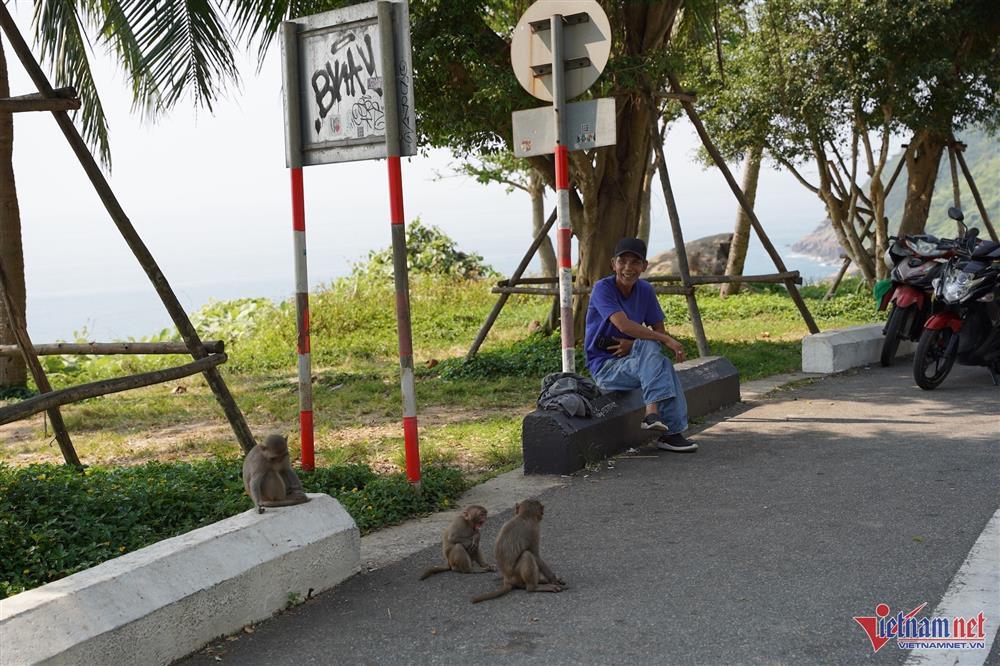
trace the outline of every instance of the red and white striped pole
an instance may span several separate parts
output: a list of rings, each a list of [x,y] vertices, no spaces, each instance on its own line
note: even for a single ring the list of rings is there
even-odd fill
[[[302,167],[290,169],[291,177],[292,211],[295,262],[298,371],[299,388],[301,464],[304,471],[314,470],[314,437],[311,370],[311,348],[310,339],[306,241],[305,232],[304,193]]]
[[[290,21],[281,23],[281,46],[283,57],[283,78],[286,118],[285,128],[286,138],[286,164],[289,169],[291,181],[292,216],[296,294],[298,372],[299,388],[301,465],[304,471],[314,471],[314,438],[308,291],[303,175],[302,171],[303,163],[301,146],[299,102],[295,90],[298,86],[297,25]]]
[[[407,478],[412,484],[419,485],[421,477],[416,406],[406,244],[400,154],[399,112],[395,71],[395,54],[391,4],[383,0],[377,3],[382,51],[383,77],[387,159],[396,308],[403,411],[403,428]]]
[[[571,255],[572,241],[572,229],[569,204],[569,173],[568,150],[564,140],[565,84],[564,79],[565,67],[563,53],[563,15],[553,15],[550,20],[553,61],[552,65],[553,99],[556,138],[555,155],[555,168],[557,199],[557,239],[559,272],[560,324],[562,352],[562,372],[575,372],[575,342],[574,337],[572,263]]]

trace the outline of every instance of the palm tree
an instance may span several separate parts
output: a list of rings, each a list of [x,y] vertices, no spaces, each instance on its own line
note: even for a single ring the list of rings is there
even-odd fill
[[[98,154],[106,170],[111,166],[109,128],[91,69],[91,43],[103,48],[118,60],[132,88],[134,108],[152,119],[191,97],[197,106],[207,109],[239,81],[236,59],[237,43],[256,44],[260,63],[285,17],[306,14],[349,3],[342,0],[312,2],[297,0],[229,0],[224,3],[206,0],[35,0],[33,11],[34,40],[42,62],[50,66],[56,87],[74,86],[82,103],[77,119],[84,139]],[[0,111],[0,262],[6,270],[17,309],[24,314],[26,301],[20,218],[12,162],[13,130],[12,113]],[[25,385],[27,375],[21,357],[0,357],[0,389]],[[0,42],[0,98],[10,96],[6,59]],[[13,334],[5,315],[0,311],[0,344],[14,344]]]

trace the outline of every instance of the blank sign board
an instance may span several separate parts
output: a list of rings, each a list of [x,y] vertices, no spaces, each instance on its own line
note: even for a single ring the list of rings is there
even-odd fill
[[[572,151],[616,144],[615,101],[612,97],[566,104],[563,125],[567,148]],[[515,157],[521,158],[554,153],[556,142],[555,116],[551,107],[540,107],[533,109],[517,111],[512,114]]]
[[[416,141],[408,10],[406,1],[389,1],[390,7],[393,63],[387,63],[378,16],[378,2],[370,2],[297,19],[283,24],[282,41],[286,121],[286,160],[288,167],[381,158],[386,157],[386,131],[385,86],[394,84],[397,91],[397,111],[401,156],[416,154]]]

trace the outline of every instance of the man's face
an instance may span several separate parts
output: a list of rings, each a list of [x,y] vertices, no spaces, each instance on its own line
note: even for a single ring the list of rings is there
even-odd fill
[[[615,273],[617,281],[623,285],[630,286],[635,284],[639,277],[645,270],[649,263],[633,253],[624,253],[612,259],[612,267]]]

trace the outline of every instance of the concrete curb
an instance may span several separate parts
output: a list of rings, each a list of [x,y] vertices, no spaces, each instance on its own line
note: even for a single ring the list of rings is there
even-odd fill
[[[871,324],[829,331],[806,336],[802,339],[802,371],[809,373],[838,373],[854,367],[861,367],[879,362],[883,343],[882,324]],[[896,357],[909,355],[915,352],[916,344],[909,341],[901,341]]]
[[[0,602],[0,665],[38,664],[167,664],[198,649],[218,637],[236,632],[246,625],[266,619],[296,597],[303,598],[332,587],[358,571],[360,558],[359,532],[352,518],[335,499],[323,494],[310,494],[310,503],[258,513],[253,510],[158,543]]]
[[[585,418],[570,417],[557,410],[536,410],[525,416],[522,426],[522,446],[525,472],[529,474],[572,474],[594,461],[612,456],[630,448],[641,446],[659,433],[640,428],[645,404],[640,390],[606,393],[593,402],[594,417]],[[676,368],[687,403],[689,419],[701,417],[727,406],[740,402],[740,385],[738,371],[728,359],[718,356],[709,356],[677,364]]]

